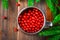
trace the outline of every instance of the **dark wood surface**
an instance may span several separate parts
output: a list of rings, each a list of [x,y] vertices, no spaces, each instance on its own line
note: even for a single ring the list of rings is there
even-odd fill
[[[2,36],[2,25],[1,14],[1,0],[0,1],[0,40],[1,40]]]
[[[18,6],[17,8],[15,0],[9,0],[9,6],[8,10],[3,9],[1,5],[1,0],[0,1],[0,40],[45,40],[47,38],[43,37],[39,37],[38,35],[34,35],[30,36],[32,35],[27,35],[21,32],[21,30],[17,31],[19,32],[14,32],[13,28],[14,30],[14,27],[18,27],[17,24],[17,20],[18,10]],[[40,8],[45,12],[43,13],[47,13],[45,11],[47,10],[44,2],[44,4],[41,3],[43,2],[35,4],[35,6]],[[23,0],[25,1],[21,0],[20,2],[21,6],[20,4],[20,10],[25,7],[27,7],[27,0]],[[4,20],[6,19],[2,19],[2,16],[7,16],[8,19]],[[4,11],[4,12],[3,13],[3,11]]]

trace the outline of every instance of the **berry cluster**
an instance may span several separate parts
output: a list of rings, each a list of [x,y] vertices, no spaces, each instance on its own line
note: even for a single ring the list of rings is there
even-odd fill
[[[18,22],[21,29],[22,27],[22,30],[26,31],[24,32],[33,33],[38,32],[42,27],[44,23],[44,17],[41,11],[36,8],[29,8],[25,10],[19,15],[18,20]]]

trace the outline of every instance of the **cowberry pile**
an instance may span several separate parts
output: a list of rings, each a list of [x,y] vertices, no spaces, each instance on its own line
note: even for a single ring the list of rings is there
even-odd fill
[[[43,27],[44,21],[44,17],[41,11],[36,8],[27,8],[26,10],[22,11],[18,18],[18,23],[20,27],[21,29],[22,27],[22,30],[26,31],[24,32],[33,33],[37,32]]]

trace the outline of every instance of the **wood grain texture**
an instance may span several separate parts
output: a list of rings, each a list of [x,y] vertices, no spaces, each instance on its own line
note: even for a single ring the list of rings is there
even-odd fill
[[[1,0],[0,1],[0,40],[2,40],[2,21],[1,16],[2,18],[1,11]]]
[[[17,27],[17,11],[16,4],[15,0],[9,0],[9,4],[8,15],[8,26],[9,24],[8,28],[9,26],[8,31],[9,31],[8,34],[9,35],[8,40],[16,40],[16,35],[17,35],[15,31],[14,33],[14,27]]]
[[[25,34],[22,32],[21,32],[20,28],[18,32],[14,32],[13,28],[14,30],[14,27],[17,27],[18,28],[17,22],[17,18],[18,12],[22,9],[26,7],[28,7],[27,2],[29,0],[19,0],[18,4],[19,2],[20,4],[19,8],[18,6],[17,8],[15,0],[9,0],[9,6],[8,10],[5,10],[4,8],[4,14],[2,11],[3,8],[1,8],[1,0],[0,0],[0,20],[1,18],[0,23],[0,40],[45,40],[47,38],[43,37],[39,37],[36,33],[36,35],[29,35]],[[51,14],[50,10],[49,9],[46,5],[43,0],[39,3],[37,3],[36,2],[35,7],[41,8],[39,9],[43,10],[44,14],[45,14],[47,13],[45,12],[49,12],[47,14],[50,14],[50,15],[50,16],[48,16],[46,16],[50,18],[49,19],[49,22],[52,17],[49,17],[52,16],[51,15]],[[4,16],[2,15],[7,16],[8,19],[7,20],[3,20],[1,17]],[[3,30],[4,30],[4,31],[3,32]],[[5,35],[5,36],[4,37],[4,35]]]
[[[16,35],[18,35],[14,32],[13,28],[16,27],[17,27],[17,18],[16,20],[17,16],[17,9],[15,3],[16,3],[15,0],[9,0],[9,8],[7,10],[2,8],[1,1],[1,0],[0,1],[0,40],[16,40]],[[1,16],[6,16],[8,18],[6,20],[1,18],[3,17]]]

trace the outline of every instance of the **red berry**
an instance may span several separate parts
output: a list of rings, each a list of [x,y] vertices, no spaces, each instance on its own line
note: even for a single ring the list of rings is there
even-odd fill
[[[37,18],[37,16],[33,16],[36,18]]]
[[[40,14],[40,18],[42,15],[43,14]]]
[[[35,12],[33,11],[32,11],[33,13]]]
[[[30,16],[30,13],[26,14],[29,16]]]
[[[21,19],[24,20],[24,18]]]
[[[29,22],[29,20],[26,21]]]
[[[31,12],[30,14],[32,15],[34,13]]]
[[[31,28],[28,29],[31,30]]]
[[[37,9],[34,11],[39,11]]]
[[[32,10],[27,11],[30,13],[31,11]]]
[[[35,12],[36,15],[38,15],[38,12]]]
[[[34,23],[30,23],[33,25],[34,25]]]
[[[41,18],[42,17],[39,17],[39,21]]]
[[[32,25],[29,26],[32,27]]]
[[[42,27],[42,25],[39,26]]]
[[[33,16],[36,16],[34,13]]]
[[[42,23],[44,20],[45,19],[41,19]]]
[[[28,25],[26,22],[25,25]]]
[[[25,29],[28,30],[28,28]]]
[[[20,18],[17,19],[20,21]]]
[[[34,28],[31,29],[34,31]]]
[[[23,17],[21,16],[23,15],[19,15],[19,18]]]
[[[27,27],[29,27],[28,24]]]
[[[35,9],[34,7],[33,11],[37,10]]]
[[[32,22],[35,22],[35,20],[32,20]]]
[[[14,32],[17,32],[19,30],[16,28],[14,28]]]
[[[32,19],[35,19],[33,16]]]
[[[43,19],[44,19],[44,16],[40,17]]]
[[[21,24],[24,26],[26,24]]]
[[[18,21],[18,23],[21,23],[21,21]]]
[[[20,6],[20,4],[18,3],[16,3],[16,6]]]
[[[26,18],[25,14],[23,17]]]
[[[3,19],[7,19],[7,17],[6,16],[2,16]]]
[[[39,25],[40,25],[40,22],[36,23]]]
[[[26,23],[26,20],[24,20],[24,23]]]

